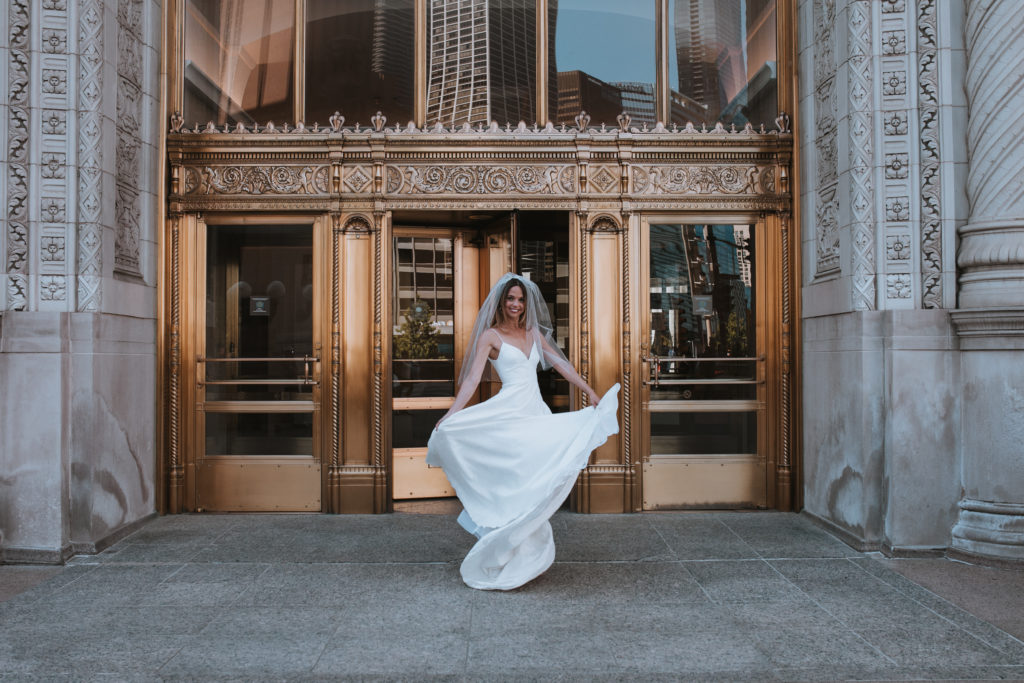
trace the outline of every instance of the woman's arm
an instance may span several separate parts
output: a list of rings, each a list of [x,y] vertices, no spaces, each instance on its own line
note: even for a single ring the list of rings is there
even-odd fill
[[[546,337],[538,334],[543,353],[553,368],[563,377],[572,384],[577,387],[589,397],[591,405],[597,406],[599,402],[599,398],[595,391],[583,380],[570,363],[563,359],[559,353],[552,348]]]
[[[435,430],[446,419],[465,407],[477,389],[491,350],[499,347],[500,343],[496,334],[492,329],[488,329],[479,337],[476,354],[471,360],[472,364],[468,374],[459,389],[452,405],[442,418],[435,424]]]

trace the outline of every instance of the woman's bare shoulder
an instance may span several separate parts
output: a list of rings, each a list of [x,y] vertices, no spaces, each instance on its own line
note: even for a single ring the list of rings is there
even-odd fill
[[[500,346],[502,339],[499,332],[493,326],[486,329],[480,336],[480,341],[494,347]]]

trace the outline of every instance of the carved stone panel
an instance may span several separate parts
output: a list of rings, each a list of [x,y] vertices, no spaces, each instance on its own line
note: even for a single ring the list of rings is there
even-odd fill
[[[235,195],[284,195],[289,194],[326,195],[329,191],[330,166],[222,166],[210,165],[199,167],[186,166],[182,170],[183,185],[182,190],[183,195],[208,195],[212,194]]]
[[[29,166],[30,156],[30,136],[29,125],[31,56],[30,16],[31,12],[28,0],[11,0],[7,6],[7,23],[9,44],[7,71],[8,157],[5,205],[6,233],[5,239],[6,259],[4,263],[6,307],[11,310],[23,310],[28,306],[29,286],[28,278],[29,210],[30,180]]]
[[[702,195],[737,195],[741,194],[756,195],[775,193],[774,169],[769,166],[760,167],[752,166],[708,165],[710,166],[633,166],[634,195],[674,194],[683,195],[697,194]]]
[[[514,166],[469,165],[463,166],[420,165],[387,166],[387,191],[388,195],[443,194],[469,195],[474,194],[509,195],[524,194],[553,195],[576,193],[577,189],[576,166],[555,166],[520,165]]]
[[[98,311],[101,303],[102,252],[101,225],[103,150],[101,103],[103,88],[103,3],[99,0],[79,0],[79,39],[78,138],[79,159],[78,182],[78,234],[77,245],[78,273],[76,305],[79,311]]]
[[[816,244],[815,277],[827,276],[840,269],[838,211],[838,195],[837,123],[838,110],[836,78],[837,67],[836,48],[836,0],[821,0],[813,3],[814,116],[815,124],[815,240]]]

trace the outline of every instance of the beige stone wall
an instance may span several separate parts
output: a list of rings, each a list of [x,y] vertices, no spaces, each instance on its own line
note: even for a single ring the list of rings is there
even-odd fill
[[[157,181],[160,3],[156,0],[10,0],[0,21],[8,40],[0,51],[0,68],[5,71],[0,151],[0,193],[4,195],[0,272],[0,535],[6,561],[59,561],[75,550],[89,551],[153,511],[155,498],[156,390]]]

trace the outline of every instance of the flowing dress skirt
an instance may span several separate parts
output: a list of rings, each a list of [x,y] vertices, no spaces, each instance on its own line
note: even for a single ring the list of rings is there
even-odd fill
[[[452,415],[433,433],[429,441],[427,463],[442,466],[464,507],[458,523],[479,538],[460,566],[464,582],[473,588],[507,590],[521,586],[547,570],[554,560],[555,550],[549,518],[559,508],[572,489],[580,470],[587,465],[591,452],[618,431],[618,383],[608,390],[597,406],[567,413],[552,414],[541,398],[537,382],[535,352],[528,359],[516,348],[504,343],[494,364],[502,379],[502,390],[490,399]]]

